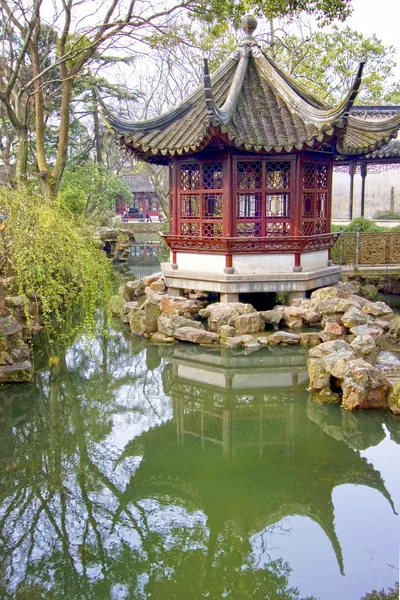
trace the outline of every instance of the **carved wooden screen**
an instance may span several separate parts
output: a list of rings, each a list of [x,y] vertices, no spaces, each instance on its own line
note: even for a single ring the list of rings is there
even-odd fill
[[[301,233],[307,236],[310,235],[327,233],[330,229],[328,227],[330,167],[329,163],[325,163],[303,162],[302,184],[301,227]]]
[[[234,196],[236,205],[236,225],[234,235],[240,237],[254,237],[285,236],[290,235],[291,223],[291,213],[293,177],[293,161],[289,159],[276,160],[271,158],[266,160],[238,160],[236,163]]]
[[[213,238],[222,236],[223,177],[223,167],[222,162],[186,163],[180,164],[179,171],[179,234],[200,237]]]

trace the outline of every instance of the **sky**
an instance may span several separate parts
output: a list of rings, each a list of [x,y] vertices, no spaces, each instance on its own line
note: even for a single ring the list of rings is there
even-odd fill
[[[346,21],[346,25],[358,30],[367,35],[371,35],[375,33],[386,45],[394,45],[397,49],[397,66],[396,71],[397,79],[400,79],[400,0],[353,0],[352,4],[354,8],[352,16]]]

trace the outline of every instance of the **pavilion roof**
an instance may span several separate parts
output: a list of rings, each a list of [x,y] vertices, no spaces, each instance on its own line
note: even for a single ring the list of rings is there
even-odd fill
[[[249,152],[286,153],[309,148],[327,148],[344,158],[371,153],[388,143],[396,135],[400,125],[400,111],[372,118],[368,112],[359,113],[353,106],[361,81],[363,64],[361,63],[352,88],[346,98],[336,107],[332,107],[308,90],[287,73],[261,49],[252,34],[257,25],[254,17],[246,16],[242,24],[246,35],[233,54],[210,76],[205,60],[204,85],[198,88],[176,108],[158,117],[144,121],[128,122],[115,117],[103,106],[108,124],[122,145],[129,151],[149,161],[164,164],[169,163],[170,156],[192,154],[203,149],[216,137],[229,145]]]

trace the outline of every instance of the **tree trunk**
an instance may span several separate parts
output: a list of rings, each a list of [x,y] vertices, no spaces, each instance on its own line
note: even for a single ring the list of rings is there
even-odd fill
[[[17,130],[18,140],[17,152],[16,175],[16,180],[18,184],[22,184],[27,181],[28,159],[28,148],[29,138],[27,129],[23,128],[24,129]]]
[[[52,197],[56,197],[58,193],[62,176],[66,165],[68,154],[68,141],[70,122],[70,107],[72,95],[73,79],[68,77],[68,73],[64,73],[61,91],[60,123],[59,127],[58,146],[56,162],[52,173],[46,183],[47,193]]]
[[[93,112],[94,128],[95,141],[96,155],[96,160],[98,164],[105,164],[102,156],[102,143],[101,138],[99,117],[98,106],[96,95],[94,87],[91,87],[91,92]]]

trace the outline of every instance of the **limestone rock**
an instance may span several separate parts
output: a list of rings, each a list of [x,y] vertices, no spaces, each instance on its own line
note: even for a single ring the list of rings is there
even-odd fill
[[[161,314],[161,310],[157,302],[153,302],[152,299],[147,299],[140,307],[132,309],[129,313],[128,318],[131,331],[139,335],[148,336],[156,332],[157,333],[158,319]]]
[[[279,331],[269,336],[268,341],[268,345],[272,345],[285,344],[295,345],[300,343],[300,335],[283,331]]]
[[[317,304],[316,309],[319,313],[326,314],[346,313],[349,309],[354,308],[360,309],[361,305],[353,299],[349,298],[330,298],[320,302]]]
[[[161,301],[161,311],[171,316],[184,316],[186,313],[190,315],[197,315],[199,312],[199,305],[197,301],[186,299],[188,298],[177,296],[173,296],[163,295]]]
[[[346,328],[339,324],[338,323],[326,322],[324,328],[324,332],[328,334],[340,337],[346,334]]]
[[[326,369],[321,358],[309,358],[307,362],[307,366],[309,377],[309,390],[321,390],[325,388],[329,388],[330,384],[330,373]]]
[[[161,272],[157,272],[159,273],[151,274],[153,275],[143,277],[141,281],[142,281],[145,287],[149,286],[153,283],[161,280],[162,282],[163,280],[163,276]]]
[[[344,408],[351,410],[359,408],[365,409],[374,408],[386,408],[389,383],[383,373],[362,359],[361,358],[350,362],[346,376],[343,380],[342,385],[343,394],[342,399],[342,404]]]
[[[329,355],[325,355],[320,359],[322,362],[327,372],[328,372],[334,377],[339,380],[343,379],[346,375],[349,367],[349,364],[354,357],[353,351],[342,350],[342,351],[334,353]]]
[[[121,296],[117,295],[113,295],[110,299],[109,304],[109,309],[112,315],[116,316],[120,316],[125,305],[125,302]]]
[[[337,283],[334,287],[342,292],[346,294],[359,294],[360,292],[360,288],[361,286],[359,282],[355,281],[350,281],[346,282],[341,282]]]
[[[388,378],[389,382],[388,396],[387,399],[388,408],[396,415],[400,415],[400,378],[394,379]]]
[[[393,314],[393,311],[386,303],[378,301],[379,302],[368,302],[363,305],[361,310],[367,314],[375,316],[375,317],[389,314]]]
[[[312,401],[321,404],[337,404],[341,402],[341,398],[339,394],[331,390],[328,386],[321,389],[313,390],[311,395]],[[316,360],[318,359],[313,359]]]
[[[238,348],[243,346],[247,343],[254,339],[252,336],[248,335],[242,335],[240,336],[236,336],[223,339],[220,341],[228,348]]]
[[[257,312],[251,304],[236,302],[229,303],[214,303],[199,311],[199,315],[204,318],[208,318],[208,326],[210,331],[215,332],[219,332],[221,326],[226,325],[234,325],[235,320],[238,316]]]
[[[388,332],[396,336],[400,337],[400,316],[395,316],[390,323],[389,329]]]
[[[378,353],[376,360],[376,365],[375,365],[377,369],[383,372],[388,373],[400,372],[400,361],[399,357],[395,354],[389,351],[382,351]]]
[[[235,328],[229,325],[222,325],[220,329],[220,333],[221,339],[225,339],[228,338],[233,337],[236,335],[236,331]]]
[[[376,296],[378,292],[378,290],[374,285],[370,284],[366,284],[366,285],[361,286],[360,292],[363,297],[368,299],[372,298]]]
[[[0,333],[1,337],[13,336],[14,335],[21,332],[22,330],[21,324],[17,320],[14,316],[8,316],[0,319]]]
[[[151,337],[151,341],[154,343],[171,343],[175,342],[175,338],[173,337],[160,332],[155,332]]]
[[[244,347],[246,350],[250,350],[253,351],[258,350],[261,346],[258,341],[257,338],[252,337],[251,339],[244,343]]]
[[[364,325],[360,325],[350,328],[351,333],[357,336],[362,335],[368,335],[372,337],[372,338],[376,340],[382,335],[383,331],[382,329],[376,326],[376,324],[366,324]]]
[[[34,373],[32,365],[29,360],[23,361],[25,362],[4,366],[0,366],[0,383],[18,383],[31,382],[33,379],[33,375]]]
[[[368,323],[372,323],[373,322],[371,317],[360,310],[353,306],[348,310],[345,313],[341,318],[343,325],[348,328],[351,328]]]
[[[337,287],[324,287],[316,290],[311,293],[311,299],[314,300],[322,301],[333,298],[340,298],[345,296],[344,292],[343,292]]]
[[[211,344],[219,341],[219,336],[215,333],[195,328],[196,327],[182,327],[175,330],[174,335],[175,338],[181,341],[185,341],[198,344]]]
[[[142,280],[138,280],[134,281],[129,281],[124,284],[122,291],[122,296],[125,301],[128,302],[132,301],[141,296],[145,295],[145,286]]]
[[[320,344],[321,343],[320,334],[316,332],[311,332],[313,333],[300,333],[300,345],[307,346],[315,346]]]
[[[355,337],[355,339],[349,344],[355,353],[359,356],[364,357],[368,355],[376,350],[376,343],[374,339],[371,335],[366,334],[362,334]]]
[[[272,310],[262,311],[259,313],[262,320],[267,324],[269,324],[277,327],[280,323],[281,322],[283,317],[284,309],[274,309]]]
[[[309,356],[315,358],[320,358],[324,356],[345,351],[350,353],[355,356],[350,344],[343,340],[335,340],[333,341],[329,341],[321,344],[315,348],[311,348],[309,352]]]
[[[256,333],[264,328],[264,321],[262,321],[259,312],[250,313],[237,316],[234,320],[234,327],[236,332],[240,335],[250,333]]]
[[[173,336],[176,329],[184,327],[189,327],[204,330],[204,326],[199,321],[195,321],[186,318],[182,316],[170,316],[162,312],[158,319],[158,331],[168,336]]]
[[[165,283],[163,279],[159,279],[157,280],[152,282],[149,287],[152,291],[157,293],[162,294],[166,292],[166,288]]]

